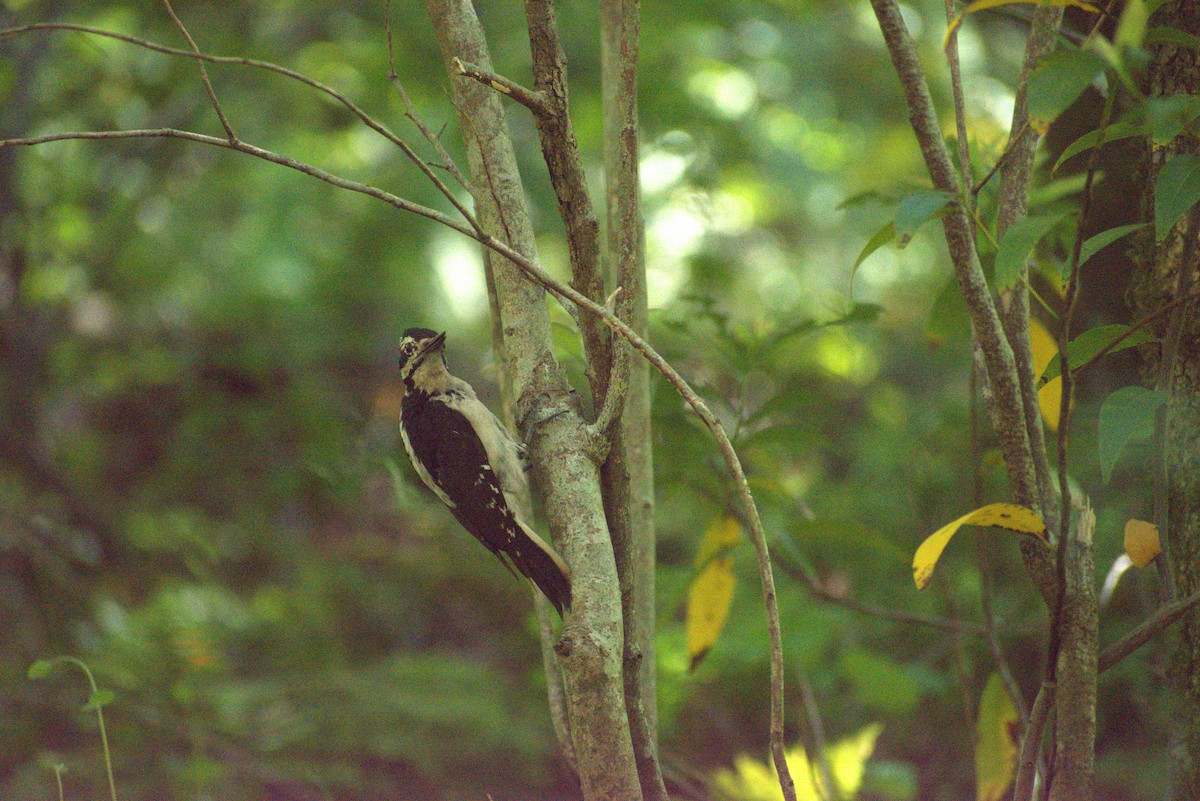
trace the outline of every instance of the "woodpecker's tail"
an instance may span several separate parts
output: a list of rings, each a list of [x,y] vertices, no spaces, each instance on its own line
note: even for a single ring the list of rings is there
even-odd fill
[[[507,554],[521,573],[534,582],[541,591],[553,604],[561,617],[571,604],[570,569],[555,550],[527,526],[518,520],[518,524],[528,540],[529,547],[510,549]]]

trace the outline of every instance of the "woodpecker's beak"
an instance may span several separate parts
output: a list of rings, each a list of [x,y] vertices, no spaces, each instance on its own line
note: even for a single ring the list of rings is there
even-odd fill
[[[422,353],[430,353],[440,349],[443,347],[446,335],[446,332],[443,332],[426,341],[422,349]]]

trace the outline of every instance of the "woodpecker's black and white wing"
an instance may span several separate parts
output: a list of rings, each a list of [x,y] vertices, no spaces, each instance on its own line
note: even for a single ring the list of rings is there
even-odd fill
[[[495,427],[473,419],[485,415],[494,423],[491,412],[468,390],[428,396],[418,390],[405,397],[402,425],[403,442],[421,478],[447,506],[464,527],[507,565],[533,581],[561,613],[570,606],[570,584],[568,568],[555,551],[518,516],[522,505],[515,496],[513,470],[522,473],[516,446],[496,423]],[[489,439],[505,440],[485,443],[477,431],[482,430]],[[519,475],[520,486],[524,486],[524,475]]]

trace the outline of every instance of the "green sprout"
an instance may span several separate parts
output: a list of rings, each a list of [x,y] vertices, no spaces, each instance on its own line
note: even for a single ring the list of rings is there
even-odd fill
[[[112,691],[99,689],[92,672],[86,663],[76,657],[61,656],[47,660],[38,660],[29,667],[26,675],[31,679],[42,679],[48,677],[55,666],[64,663],[74,665],[83,671],[87,678],[90,687],[90,691],[87,702],[82,707],[82,711],[95,711],[97,718],[111,801],[118,801],[113,773],[111,756],[103,713],[103,707],[113,701],[115,696]],[[60,801],[63,797],[61,773],[65,771],[65,765],[55,764],[55,769]]]

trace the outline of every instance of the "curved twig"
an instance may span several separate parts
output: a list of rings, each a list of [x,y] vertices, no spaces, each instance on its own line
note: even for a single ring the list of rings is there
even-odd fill
[[[218,118],[230,141],[235,141],[237,138],[216,95],[203,61],[199,61],[198,65],[203,85]],[[197,54],[201,52],[195,41],[172,7],[170,0],[162,0],[168,14],[178,29],[191,47],[193,53]]]
[[[118,40],[159,53],[190,58],[209,63],[244,66],[272,72],[302,83],[330,97],[342,105],[370,128],[398,147],[411,162],[416,165],[474,229],[479,230],[473,215],[418,154],[400,137],[337,90],[300,72],[270,62],[241,57],[216,56],[200,52],[169,47],[144,39],[101,29],[69,23],[35,23],[29,25],[0,30],[0,39],[34,31],[74,31]],[[228,128],[230,149],[239,149],[239,142]],[[67,137],[72,138],[117,138],[113,137]]]
[[[236,139],[231,140],[173,128],[73,132],[0,140],[0,146],[32,146],[56,141],[149,138],[177,138],[237,151],[298,171],[337,187],[371,196],[397,208],[430,219],[466,235],[512,262],[529,278],[558,297],[567,299],[601,319],[610,329],[621,336],[670,382],[710,431],[716,441],[733,480],[744,512],[755,551],[767,615],[771,685],[770,737],[774,750],[784,741],[783,650],[776,590],[765,531],[741,462],[720,421],[676,369],[627,324],[603,306],[549,274],[528,257],[484,231],[410,147],[335,90],[287,68],[250,59],[209,56],[157,45],[137,38],[77,25],[41,23],[0,32],[0,38],[31,30],[74,30],[118,39],[164,53],[196,58],[215,63],[238,64],[262,68],[297,79],[339,100],[371,127],[402,148],[452,202],[468,222],[461,222],[444,213],[367,184],[342,177],[315,166]]]
[[[1149,618],[1116,642],[1103,649],[1098,656],[1098,673],[1106,671],[1127,657],[1163,630],[1175,622],[1186,613],[1200,604],[1200,590],[1182,600],[1163,605]]]

